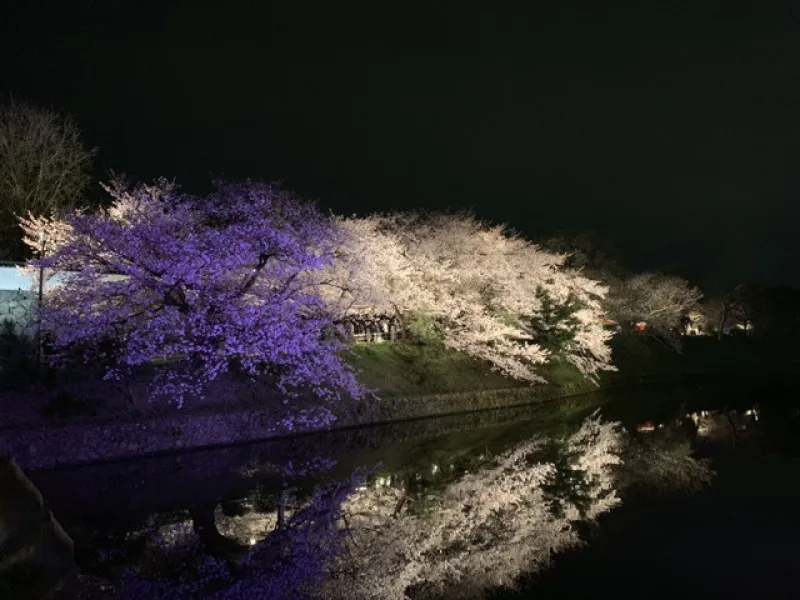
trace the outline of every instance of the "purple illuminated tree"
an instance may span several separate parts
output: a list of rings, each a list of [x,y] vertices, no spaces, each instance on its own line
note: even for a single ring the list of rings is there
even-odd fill
[[[48,295],[40,316],[59,358],[77,354],[83,360],[107,362],[109,378],[125,379],[132,370],[145,365],[156,365],[150,393],[171,398],[181,404],[187,395],[201,394],[204,384],[233,369],[252,377],[267,376],[282,393],[311,392],[325,399],[336,398],[341,391],[357,396],[362,392],[351,370],[340,359],[341,346],[328,332],[332,326],[331,317],[317,290],[315,272],[329,268],[341,240],[332,223],[313,206],[274,184],[250,183],[219,183],[207,197],[194,197],[180,192],[174,185],[162,180],[154,185],[129,189],[118,183],[106,186],[114,201],[109,208],[95,214],[75,212],[59,222],[31,218],[21,220],[27,239],[36,244],[43,232],[51,232],[50,253],[30,263],[31,270],[69,272]]]

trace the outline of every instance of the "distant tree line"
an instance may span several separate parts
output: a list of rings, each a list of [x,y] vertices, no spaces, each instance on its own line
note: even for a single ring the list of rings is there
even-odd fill
[[[656,338],[679,351],[685,332],[695,332],[722,338],[732,336],[749,338],[780,337],[791,338],[800,334],[800,290],[785,286],[742,284],[727,292],[716,297],[704,297],[700,289],[682,277],[659,272],[633,273],[625,267],[613,243],[594,232],[563,233],[541,241],[541,246],[551,251],[567,254],[566,266],[577,269],[608,287],[605,305],[607,317],[619,327],[619,335],[623,338],[635,335]],[[641,330],[636,327],[640,323],[645,325]]]

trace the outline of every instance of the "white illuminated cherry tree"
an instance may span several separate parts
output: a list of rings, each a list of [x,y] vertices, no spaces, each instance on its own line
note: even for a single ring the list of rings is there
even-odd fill
[[[676,349],[680,348],[679,330],[682,326],[682,322],[692,311],[696,310],[703,295],[700,289],[681,277],[654,273],[642,273],[630,277],[622,282],[608,299],[607,303],[611,313],[621,324],[628,325],[638,322],[645,322],[647,333]]]
[[[601,284],[563,266],[564,256],[544,251],[502,226],[491,226],[465,214],[434,214],[400,213],[338,220],[349,240],[341,250],[332,272],[327,273],[328,300],[338,313],[378,312],[394,314],[403,322],[416,314],[424,314],[432,319],[446,346],[489,362],[498,370],[512,377],[533,382],[543,381],[535,368],[551,359],[552,351],[541,341],[541,329],[534,326],[543,323],[545,298],[556,305],[571,304],[574,308],[568,318],[546,324],[550,328],[570,330],[562,355],[590,379],[604,370],[613,370],[609,345],[611,334],[603,328],[603,300],[606,290]]]

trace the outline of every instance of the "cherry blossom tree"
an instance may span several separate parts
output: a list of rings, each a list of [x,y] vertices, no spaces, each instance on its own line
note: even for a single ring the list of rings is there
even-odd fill
[[[468,215],[401,213],[339,220],[339,225],[347,233],[348,241],[328,278],[330,304],[339,312],[374,312],[395,314],[401,322],[407,322],[414,314],[425,314],[436,328],[446,346],[490,362],[498,370],[512,377],[533,382],[543,381],[535,368],[553,358],[553,353],[543,342],[542,330],[566,332],[560,352],[566,360],[574,364],[588,377],[595,377],[600,371],[613,369],[608,342],[611,334],[602,328],[604,287],[576,271],[563,267],[564,256],[546,252],[501,226],[491,226]],[[563,318],[543,323],[548,304],[572,307]]]
[[[51,232],[51,251],[28,265],[34,271],[62,272],[63,283],[49,293],[41,312],[42,323],[59,358],[77,354],[86,361],[108,360],[107,378],[124,379],[132,370],[158,361],[150,392],[182,401],[189,394],[201,394],[204,384],[233,369],[252,377],[267,375],[282,393],[293,394],[307,390],[322,398],[333,399],[343,390],[356,397],[362,393],[352,372],[341,360],[342,344],[324,333],[332,328],[332,319],[320,294],[314,273],[328,269],[341,242],[338,229],[312,205],[275,185],[256,183],[219,183],[207,197],[191,197],[164,180],[155,184],[127,189],[116,184],[106,187],[114,200],[109,208],[94,214],[75,212],[58,222],[32,217],[21,220],[28,240],[34,242],[45,227]]]
[[[665,275],[657,273],[645,273],[628,277],[608,300],[610,314],[622,325],[628,325],[638,322],[644,322],[650,334],[678,349],[680,347],[677,333],[685,316],[692,310],[696,310],[703,295],[700,290],[681,277]]]

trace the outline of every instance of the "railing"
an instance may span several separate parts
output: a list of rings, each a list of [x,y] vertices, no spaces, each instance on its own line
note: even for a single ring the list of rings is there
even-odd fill
[[[382,314],[366,315],[361,314],[347,317],[338,321],[336,325],[339,335],[357,343],[379,343],[385,341],[394,341],[400,336],[401,330],[399,321],[394,316]]]
[[[366,344],[371,343],[378,343],[394,341],[402,338],[402,331],[396,331],[393,338],[388,332],[366,333],[358,333],[352,334],[351,339],[356,343],[362,343]]]

